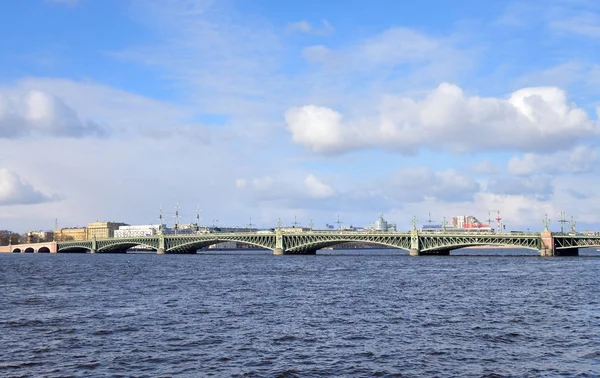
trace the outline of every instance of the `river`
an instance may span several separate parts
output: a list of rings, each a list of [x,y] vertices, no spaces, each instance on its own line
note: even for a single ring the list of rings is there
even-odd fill
[[[0,254],[0,376],[21,377],[103,377],[212,376],[263,377],[399,376],[479,377],[600,376],[600,253],[590,249],[581,257],[543,258],[513,250],[463,250],[465,255],[412,257],[387,250],[330,251],[314,256],[272,256],[258,252],[245,254],[169,255],[142,254],[110,255],[66,255]]]

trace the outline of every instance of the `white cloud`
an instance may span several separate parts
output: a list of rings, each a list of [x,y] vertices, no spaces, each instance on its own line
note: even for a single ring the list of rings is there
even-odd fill
[[[60,99],[50,93],[39,90],[30,90],[23,93],[4,93],[0,90],[0,137],[8,138],[24,136],[50,136],[81,137],[91,135],[102,135],[105,131],[95,122],[81,120],[75,111]]]
[[[421,100],[415,100],[411,98],[391,96],[384,98],[379,108],[379,116],[342,123],[342,115],[332,109],[311,105],[289,109],[285,115],[288,128],[294,142],[320,153],[337,153],[354,149],[383,148],[409,154],[425,148],[458,152],[493,150],[546,151],[568,148],[582,139],[596,138],[598,131],[598,123],[590,119],[584,110],[568,102],[564,90],[552,87],[524,88],[515,92],[507,99],[466,96],[459,86],[443,83]]]
[[[65,135],[74,136],[95,135],[119,135],[119,137],[145,137],[153,139],[176,138],[188,138],[207,145],[211,140],[211,132],[206,125],[188,122],[195,112],[191,107],[160,101],[93,82],[81,82],[64,79],[36,78],[23,78],[11,86],[0,87],[0,137],[16,137],[30,134],[43,135]]]
[[[508,165],[508,172],[515,175],[546,174],[577,174],[589,172],[594,169],[598,161],[598,149],[590,146],[578,146],[569,151],[562,151],[552,154],[539,154],[529,153],[525,154],[521,157],[514,157],[509,160]]]
[[[334,196],[335,192],[332,187],[322,182],[316,177],[312,174],[309,174],[306,178],[304,183],[308,191],[308,193],[311,197],[320,199],[329,197]]]
[[[343,149],[355,147],[352,143],[352,135],[347,134],[350,130],[342,124],[342,115],[334,110],[328,108],[308,105],[300,108],[292,108],[285,113],[285,118],[290,132],[295,143],[309,147],[313,151],[326,153],[342,151]]]
[[[57,199],[58,197],[45,194],[40,191],[24,180],[16,173],[4,168],[0,168],[0,206],[5,205],[30,204],[36,204],[51,201]]]

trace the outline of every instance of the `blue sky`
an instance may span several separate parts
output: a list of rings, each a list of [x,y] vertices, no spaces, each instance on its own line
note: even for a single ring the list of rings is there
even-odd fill
[[[561,210],[574,217],[580,229],[600,229],[600,197],[597,192],[600,67],[600,6],[592,1],[375,1],[194,1],[27,0],[0,4],[0,33],[6,37],[0,47],[0,227],[20,231],[52,228],[56,217],[61,227],[81,225],[97,220],[125,221],[132,224],[155,223],[161,206],[170,223],[178,203],[185,223],[193,221],[199,205],[203,223],[242,225],[251,222],[263,227],[295,221],[322,226],[340,217],[345,224],[362,225],[372,223],[380,213],[403,229],[408,228],[414,214],[423,223],[430,212],[435,222],[457,215],[474,215],[482,219],[499,210],[508,229],[540,229],[545,213],[556,223]]]

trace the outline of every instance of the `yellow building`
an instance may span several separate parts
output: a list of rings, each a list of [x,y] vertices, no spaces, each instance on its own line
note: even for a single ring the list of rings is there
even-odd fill
[[[94,237],[97,239],[109,238],[114,237],[114,231],[119,229],[120,226],[124,226],[128,225],[124,223],[112,222],[93,222],[88,224],[88,228],[87,229],[88,233],[87,235],[88,239],[93,239]]]
[[[82,240],[87,240],[87,228],[64,228],[62,229],[54,230],[54,236],[56,241]]]

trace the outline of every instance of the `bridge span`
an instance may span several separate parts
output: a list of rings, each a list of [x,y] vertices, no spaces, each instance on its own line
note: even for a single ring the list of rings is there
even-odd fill
[[[319,231],[293,232],[277,229],[271,233],[248,232],[230,233],[208,233],[177,235],[160,235],[141,237],[113,238],[0,246],[0,252],[25,253],[124,253],[130,248],[141,245],[162,254],[194,254],[198,250],[218,243],[232,241],[248,244],[273,251],[273,255],[315,254],[317,250],[349,242],[364,242],[391,248],[406,249],[412,256],[431,255],[449,255],[452,250],[466,247],[490,245],[497,245],[534,250],[539,252],[541,256],[578,256],[579,248],[600,247],[600,236],[571,235],[546,231],[539,233],[516,234],[498,233],[453,233],[449,232],[435,233],[420,232],[414,228],[409,232],[365,232],[343,231]]]

